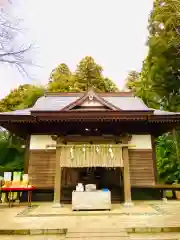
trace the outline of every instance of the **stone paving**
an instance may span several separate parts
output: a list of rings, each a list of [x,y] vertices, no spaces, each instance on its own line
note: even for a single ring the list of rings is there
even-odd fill
[[[180,235],[177,233],[173,234],[168,233],[164,234],[158,234],[154,235],[150,234],[136,234],[136,236],[130,236],[129,239],[116,237],[113,239],[118,240],[178,240],[180,239]],[[3,240],[67,240],[67,238],[65,238],[65,236],[28,236],[5,236],[5,235],[0,237]],[[70,240],[102,240],[102,238],[91,238],[85,237],[87,238],[83,238],[69,239]],[[105,238],[105,240],[114,240],[111,238]]]
[[[64,240],[65,238],[65,236],[13,236],[15,235],[11,236],[1,235],[1,239],[4,240]],[[78,239],[81,240],[83,239]]]
[[[53,217],[70,216],[91,216],[118,215],[143,215],[141,214],[157,215],[161,210],[153,205],[149,205],[145,203],[139,204],[136,203],[134,206],[129,208],[125,207],[121,204],[113,204],[112,207],[111,211],[108,210],[104,211],[72,211],[71,209],[71,205],[66,204],[60,208],[53,208],[53,205],[48,203],[43,203],[39,205],[34,205],[31,209],[26,209],[19,214],[18,216],[31,217],[46,217],[44,216],[50,217],[55,216]]]
[[[27,207],[23,206],[17,206],[10,208],[2,206],[0,208],[0,230],[5,229],[12,229],[16,230],[21,229],[30,229],[34,230],[41,229],[60,229],[81,228],[85,228],[89,227],[95,229],[100,227],[105,228],[123,228],[127,229],[136,228],[136,230],[139,228],[156,228],[157,232],[159,228],[165,228],[176,227],[180,230],[180,202],[174,201],[168,201],[167,203],[157,202],[145,202],[135,203],[135,206],[127,208],[121,206],[122,212],[119,210],[117,210],[117,214],[112,215],[104,213],[99,215],[91,213],[91,214],[74,215],[74,213],[63,215],[59,214],[59,212],[64,210],[56,208],[52,208],[52,203],[41,203],[39,209],[37,208],[31,209],[30,212],[31,216],[28,216],[29,212],[22,217],[22,212],[27,212]],[[47,214],[49,210],[49,218]],[[70,209],[65,211],[70,212]],[[39,217],[38,214],[42,214]],[[147,211],[145,206],[147,206]],[[57,212],[58,214],[53,214]],[[115,209],[112,211],[116,211]]]
[[[140,234],[129,234],[130,236],[129,235],[129,240],[179,240],[180,238],[180,233],[152,233],[154,234],[148,233],[142,233]]]

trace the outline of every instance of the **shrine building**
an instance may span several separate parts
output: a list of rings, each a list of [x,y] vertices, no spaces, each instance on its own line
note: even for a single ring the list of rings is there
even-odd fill
[[[166,132],[170,131],[178,125],[180,121],[180,114],[162,111],[148,108],[140,98],[134,96],[129,92],[105,93],[98,93],[91,90],[84,93],[47,93],[38,99],[32,108],[8,112],[0,113],[0,125],[9,131],[26,140],[25,151],[25,159],[24,172],[28,173],[30,182],[35,187],[44,191],[50,189],[53,193],[54,203],[58,203],[71,200],[71,193],[79,182],[85,184],[91,183],[96,184],[98,188],[107,188],[111,190],[112,194],[112,199],[130,204],[132,200],[132,188],[153,188],[157,183],[156,153],[155,138]]]

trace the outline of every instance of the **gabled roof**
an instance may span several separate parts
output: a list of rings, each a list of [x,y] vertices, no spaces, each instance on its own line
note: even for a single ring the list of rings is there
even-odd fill
[[[55,93],[57,94],[51,93],[53,94],[48,94],[45,96],[39,98],[35,104],[31,109],[31,111],[59,111],[64,109],[68,106],[72,104],[82,98],[85,95],[82,93]],[[132,95],[132,93],[126,93],[120,92],[122,93],[97,93],[96,95],[100,97],[101,97],[102,101],[104,101],[120,110],[120,109],[126,111],[146,111],[150,110],[142,101],[141,99]]]
[[[114,111],[121,110],[118,107],[107,101],[103,98],[101,97],[96,93],[92,90],[90,90],[81,97],[79,98],[75,101],[66,106],[62,109],[62,111],[66,111],[75,109],[77,107],[82,107],[83,104],[86,103],[86,106],[91,106],[91,108],[94,102],[95,107],[100,106],[105,108],[103,109],[106,109]]]
[[[0,112],[0,119],[3,116],[7,118],[13,116],[14,119],[17,115],[18,119],[25,117],[32,117],[36,116],[36,113],[41,113],[45,112],[50,114],[55,112],[59,112],[63,113],[73,109],[75,107],[80,105],[90,97],[92,97],[98,102],[107,108],[103,110],[110,110],[113,112],[124,114],[128,113],[128,114],[132,112],[132,116],[136,111],[140,115],[147,114],[154,122],[154,117],[158,118],[173,118],[173,122],[176,118],[180,119],[180,113],[175,113],[159,110],[151,109],[146,106],[141,99],[135,96],[130,92],[105,93],[96,93],[91,90],[85,93],[47,93],[43,96],[38,99],[32,108],[25,109],[8,112]]]

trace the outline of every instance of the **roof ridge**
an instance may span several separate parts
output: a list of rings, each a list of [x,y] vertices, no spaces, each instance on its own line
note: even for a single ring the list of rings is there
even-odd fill
[[[85,92],[47,92],[43,95],[46,97],[56,97],[60,96],[67,97],[73,96],[80,97],[87,93]],[[107,97],[105,96],[114,97],[134,97],[134,94],[131,92],[94,92],[101,97]]]

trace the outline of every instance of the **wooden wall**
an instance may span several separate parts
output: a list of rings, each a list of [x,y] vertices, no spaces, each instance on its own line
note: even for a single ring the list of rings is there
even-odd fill
[[[31,150],[30,152],[29,167],[28,171],[29,177],[31,184],[39,188],[54,188],[55,167],[56,154],[55,150]],[[62,171],[62,185],[65,186],[72,185],[72,183],[76,185],[78,181],[78,171],[74,169],[70,169],[64,168]]]
[[[45,150],[31,150],[30,152],[29,167],[28,171],[30,180],[32,185],[34,185],[39,188],[54,188],[55,163],[55,150],[51,149],[52,150]],[[130,149],[129,152],[130,164],[130,168],[131,184],[134,186],[140,186],[153,185],[155,184],[155,180],[153,164],[152,155],[152,149]],[[62,185],[65,186],[70,185],[78,181],[78,177],[77,173],[78,173],[76,169],[68,169],[64,168],[62,176]]]
[[[130,148],[129,152],[130,170],[131,184],[134,186],[142,186],[153,185],[155,184],[154,167],[152,153],[152,149],[135,149],[131,150]]]
[[[54,150],[32,150],[30,151],[29,168],[28,173],[31,184],[37,187],[42,188],[40,187],[53,188],[54,186],[55,166],[56,155],[56,151]]]

